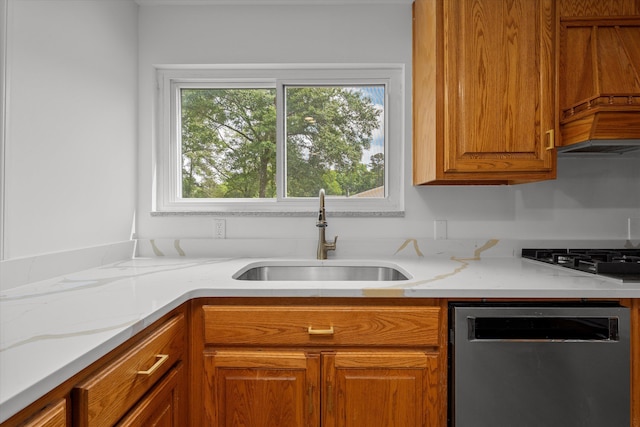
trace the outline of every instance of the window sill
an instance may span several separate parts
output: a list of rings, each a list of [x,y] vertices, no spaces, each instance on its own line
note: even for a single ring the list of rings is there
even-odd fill
[[[241,217],[314,217],[318,215],[317,210],[309,211],[271,211],[267,212],[263,211],[184,211],[174,210],[172,211],[151,211],[150,214],[153,217],[169,217],[208,216]],[[332,217],[371,217],[386,218],[405,217],[405,211],[333,211],[327,210],[327,216]]]

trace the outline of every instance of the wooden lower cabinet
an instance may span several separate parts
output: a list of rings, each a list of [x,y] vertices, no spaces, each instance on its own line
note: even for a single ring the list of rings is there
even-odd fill
[[[62,399],[45,408],[32,418],[24,422],[20,427],[67,427],[66,400]]]
[[[186,403],[185,389],[186,385],[183,365],[180,363],[167,374],[154,389],[149,392],[117,425],[117,427],[180,427],[184,425],[185,416],[184,411]]]
[[[141,398],[145,397],[172,368],[183,359],[186,345],[186,317],[182,314],[178,314],[155,328],[152,333],[141,340],[131,349],[103,366],[86,379],[75,386],[72,392],[74,413],[74,427],[110,427],[114,425],[134,407]]]
[[[447,300],[414,300],[409,304],[395,300],[337,303],[328,299],[277,299],[278,305],[270,304],[266,298],[249,299],[209,299],[195,300],[162,319],[126,345],[76,375],[1,424],[0,427],[79,427],[88,425],[130,427],[174,427],[178,426],[219,427],[440,427],[447,425]],[[624,299],[619,302],[631,309],[631,427],[640,427],[640,299]],[[106,396],[104,403],[91,405],[91,395]],[[162,362],[161,354],[168,354],[175,362]],[[190,336],[187,353],[185,334]],[[142,383],[144,391],[136,398]],[[113,416],[114,408],[123,414]]]
[[[115,426],[166,427],[182,427],[194,425],[189,421],[188,380],[189,370],[187,352],[189,313],[188,305],[182,305],[159,319],[126,342],[71,377],[0,424],[0,427],[111,427]]]
[[[344,352],[322,355],[323,369],[323,427],[417,427],[438,425],[437,411],[431,409],[439,403],[438,361],[439,355],[415,351],[386,352],[382,351],[356,352]]]
[[[205,305],[196,308],[195,322],[201,325],[193,329],[202,341],[202,367],[201,398],[196,387],[192,389],[195,401],[201,401],[203,408],[202,421],[193,413],[192,423],[209,427],[438,427],[446,425],[446,349],[439,348],[447,329],[441,331],[443,310],[436,306],[382,305],[378,306],[302,305],[257,306]]]
[[[243,426],[262,427],[315,427],[319,426],[319,399],[320,367],[318,354],[307,354],[301,351],[222,351],[205,354],[204,359],[206,384],[205,389],[206,426],[214,426],[239,427]]]
[[[206,425],[218,427],[239,427],[243,426],[262,427],[417,427],[438,425],[437,413],[429,409],[430,403],[438,403],[438,355],[415,351],[380,352],[374,350],[362,352],[342,351],[335,352],[273,351],[221,351],[204,355],[206,383],[205,392]]]

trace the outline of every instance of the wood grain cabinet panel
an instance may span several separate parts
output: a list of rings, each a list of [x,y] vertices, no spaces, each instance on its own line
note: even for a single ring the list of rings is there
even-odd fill
[[[204,354],[205,378],[206,425],[214,427],[319,427],[319,385],[320,377],[319,356],[299,351],[266,351],[262,352],[248,351],[221,351]]]
[[[73,391],[74,400],[73,405],[75,416],[75,422],[78,427],[100,427],[113,426],[144,394],[148,392],[159,379],[176,363],[181,360],[185,345],[186,320],[181,314],[170,319],[159,327],[150,335],[133,348],[76,386]]]
[[[600,17],[640,15],[640,0],[558,0],[558,3],[561,17]]]
[[[484,183],[501,184],[536,181],[556,178],[556,155],[553,149],[556,130],[555,52],[556,28],[554,0],[521,0],[505,1],[483,0],[416,0],[414,4],[413,67],[413,184],[461,184]]]
[[[203,306],[205,329],[205,343],[211,344],[258,345],[270,345],[339,346],[343,345],[356,346],[436,346],[439,342],[439,307],[403,307],[391,306],[355,307],[265,306],[220,306]]]
[[[378,305],[345,306],[261,305],[204,305],[194,318],[202,320],[201,332],[203,365],[202,396],[194,399],[204,403],[203,425],[216,427],[303,427],[440,427],[446,419],[443,365],[443,312],[440,306]]]
[[[24,422],[20,427],[67,427],[66,404],[66,400],[59,400],[53,404],[46,408],[45,408],[32,418]]]
[[[341,352],[323,355],[323,369],[325,380],[323,402],[323,427],[418,427],[439,425],[439,417],[436,409],[439,398],[438,353],[428,354],[423,352],[402,351],[398,352]]]
[[[205,354],[205,377],[208,382],[204,402],[214,402],[207,406],[207,425],[218,427],[279,427],[284,425],[294,427],[405,427],[439,426],[439,413],[436,409],[440,401],[438,354],[413,351],[384,352],[372,350],[361,352],[337,352],[324,351],[317,353],[274,351],[223,351]]]
[[[183,366],[180,364],[174,368],[161,380],[159,384],[152,389],[117,425],[117,427],[180,427],[185,425],[185,414],[183,410],[186,402],[185,387],[186,386]]]
[[[559,74],[560,96],[559,100],[561,137],[557,144],[558,148],[586,141],[605,140],[636,139],[640,138],[640,15],[633,17],[562,18],[560,22],[560,43]]]

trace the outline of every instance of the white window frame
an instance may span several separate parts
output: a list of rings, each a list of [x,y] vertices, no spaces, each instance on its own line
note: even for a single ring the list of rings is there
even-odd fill
[[[376,198],[336,197],[327,196],[327,210],[334,215],[391,216],[402,215],[404,207],[403,186],[404,126],[404,64],[381,64],[335,65],[318,64],[288,65],[221,65],[208,67],[162,66],[156,68],[158,91],[157,105],[158,123],[154,182],[155,192],[153,215],[180,214],[269,215],[285,215],[315,213],[317,209],[317,199],[285,197],[284,193],[285,173],[284,169],[285,149],[284,132],[285,120],[277,119],[276,176],[277,197],[266,199],[243,199],[179,198],[182,182],[182,161],[180,151],[180,104],[179,93],[181,88],[206,87],[276,88],[276,115],[283,118],[284,108],[283,95],[285,86],[344,85],[385,85],[385,196]]]

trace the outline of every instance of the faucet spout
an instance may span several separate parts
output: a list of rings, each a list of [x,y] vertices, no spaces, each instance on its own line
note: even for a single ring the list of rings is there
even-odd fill
[[[320,188],[319,193],[319,212],[318,221],[316,224],[317,227],[323,227],[323,228],[327,226],[326,220],[325,203],[325,190]]]
[[[319,233],[317,251],[317,259],[322,260],[327,259],[327,252],[330,250],[335,250],[337,243],[337,236],[335,236],[333,243],[326,242],[325,230],[328,225],[326,220],[325,203],[325,193],[324,189],[320,189],[319,194],[319,211],[318,220],[316,225],[319,229]]]

